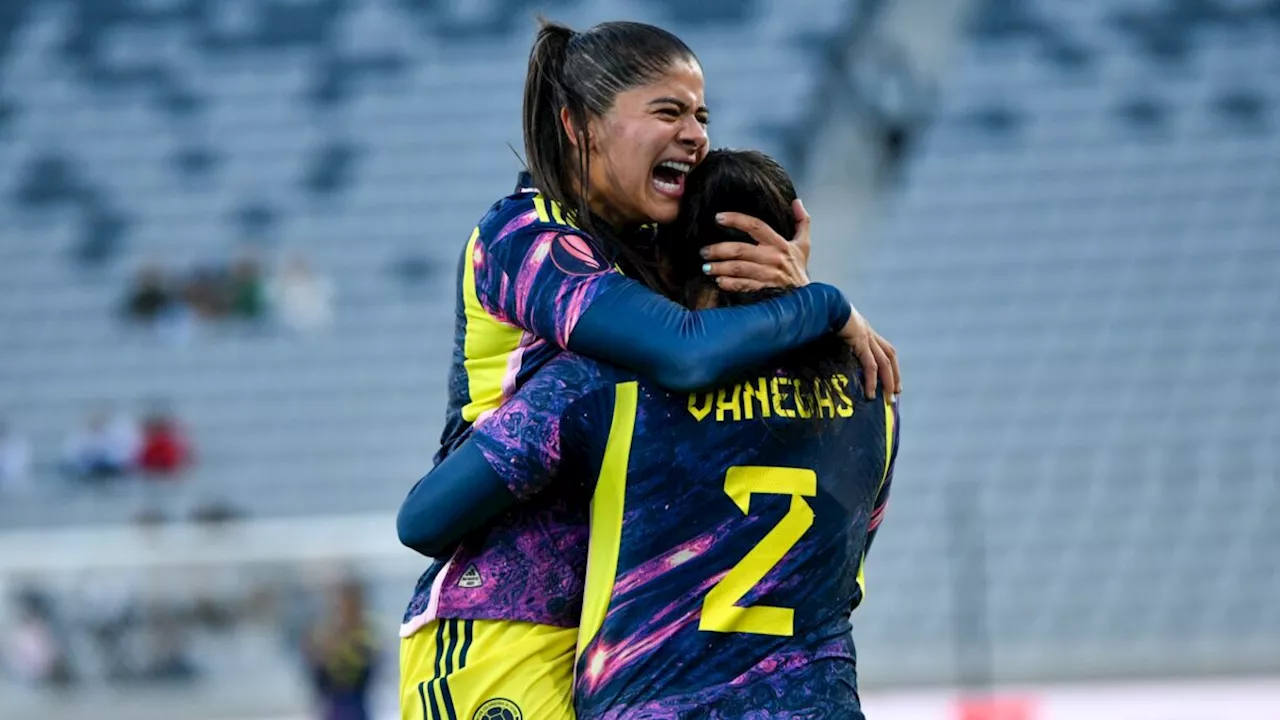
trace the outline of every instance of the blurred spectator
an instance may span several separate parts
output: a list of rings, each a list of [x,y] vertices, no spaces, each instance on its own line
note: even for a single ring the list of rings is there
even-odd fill
[[[363,586],[354,581],[346,581],[334,590],[333,609],[311,631],[305,649],[314,691],[321,708],[320,717],[324,720],[369,720],[368,696],[376,665],[375,635],[366,616]]]
[[[162,478],[170,478],[178,474],[188,466],[191,461],[191,450],[190,443],[177,421],[167,412],[160,411],[150,415],[144,422],[140,451],[137,458],[137,464],[142,471],[150,475]]]
[[[145,323],[154,323],[166,312],[171,310],[177,299],[171,291],[164,272],[158,265],[150,264],[140,268],[128,293],[125,305],[125,313],[130,319]]]
[[[264,315],[266,308],[266,290],[260,265],[254,256],[247,254],[233,264],[230,273],[230,292],[232,300],[232,312],[236,317],[247,320],[258,320]]]
[[[160,681],[178,681],[192,679],[198,672],[190,657],[190,635],[182,614],[177,608],[160,605],[149,609],[146,618],[149,641],[149,661],[145,672],[148,679]]]
[[[35,590],[25,590],[16,597],[17,619],[6,640],[4,649],[6,662],[12,673],[23,682],[33,686],[66,686],[71,680],[70,665],[53,624],[53,616],[48,599]]]
[[[28,482],[31,458],[30,447],[26,439],[10,429],[4,421],[0,419],[0,494],[25,490]]]
[[[105,412],[94,412],[88,419],[84,427],[69,436],[64,446],[63,461],[65,469],[75,478],[85,480],[98,480],[120,476],[129,471],[141,447],[139,432],[133,420],[122,415],[113,416]]]
[[[215,264],[206,264],[198,267],[192,272],[183,290],[184,300],[200,318],[206,320],[218,320],[224,318],[231,312],[233,303],[226,269]]]
[[[276,272],[268,288],[268,295],[273,311],[285,325],[298,332],[314,331],[328,326],[332,322],[334,292],[332,283],[329,279],[314,272],[306,258],[298,253],[288,258],[281,269]]]
[[[127,298],[125,308],[126,316],[133,321],[145,324],[158,331],[168,339],[178,342],[188,340],[191,332],[191,312],[181,296],[172,286],[172,281],[158,265],[152,264],[140,268]]]

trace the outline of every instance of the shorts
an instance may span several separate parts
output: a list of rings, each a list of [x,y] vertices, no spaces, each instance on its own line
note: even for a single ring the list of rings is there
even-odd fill
[[[578,630],[517,621],[436,619],[400,642],[400,720],[573,720],[573,674]]]

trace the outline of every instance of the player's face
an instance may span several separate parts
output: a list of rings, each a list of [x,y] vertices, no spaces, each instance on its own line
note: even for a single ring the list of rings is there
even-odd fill
[[[703,75],[700,66],[692,60],[678,60],[655,82],[619,93],[609,111],[591,122],[590,185],[592,210],[616,226],[653,222],[668,223],[676,219],[687,173],[706,156],[708,144]]]

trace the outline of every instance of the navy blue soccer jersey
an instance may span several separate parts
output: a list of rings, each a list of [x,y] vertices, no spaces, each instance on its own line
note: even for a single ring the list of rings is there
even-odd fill
[[[839,373],[820,385],[777,371],[712,392],[678,396],[620,369],[566,353],[549,363],[502,407],[476,426],[473,441],[516,497],[527,500],[549,488],[590,505],[590,547],[576,670],[575,704],[579,718],[740,718],[764,711],[765,717],[846,718],[858,716],[855,659],[849,615],[863,597],[862,562],[888,496],[897,444],[896,403],[863,399],[858,383]]]
[[[472,232],[459,261],[456,339],[449,381],[449,402],[437,464],[463,444],[475,423],[481,423],[573,340],[575,349],[627,365],[670,387],[700,387],[737,374],[774,356],[813,341],[844,326],[852,309],[836,288],[814,284],[757,305],[691,312],[623,275],[614,252],[574,225],[572,216],[532,187],[525,175],[514,193],[494,203]],[[572,506],[554,491],[513,510],[489,527],[460,540],[422,575],[405,612],[400,634],[408,638],[436,617],[515,620],[573,628],[579,619],[587,534],[585,508]],[[653,228],[643,227],[620,232],[612,240],[637,250],[652,246]],[[470,582],[477,574],[493,581]]]

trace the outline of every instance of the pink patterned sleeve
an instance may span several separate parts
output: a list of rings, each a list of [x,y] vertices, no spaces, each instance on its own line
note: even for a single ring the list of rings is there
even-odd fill
[[[591,237],[568,228],[549,228],[534,223],[533,212],[513,220],[488,243],[479,244],[471,259],[474,265],[477,295],[485,309],[499,319],[512,324],[563,349],[585,309],[611,284],[630,282],[610,263]]]

